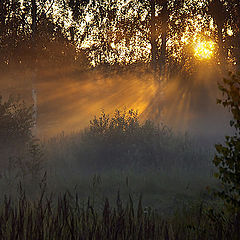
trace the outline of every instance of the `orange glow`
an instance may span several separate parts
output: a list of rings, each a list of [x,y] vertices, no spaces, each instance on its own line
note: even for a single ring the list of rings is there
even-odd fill
[[[197,58],[201,60],[207,60],[211,59],[214,53],[215,48],[214,44],[215,45],[213,41],[201,41],[197,43],[194,49],[195,54],[194,54],[196,58]]]
[[[39,132],[41,136],[48,137],[54,136],[62,131],[69,133],[80,130],[89,125],[89,120],[93,119],[95,115],[98,116],[103,109],[106,113],[113,113],[116,109],[123,110],[133,109],[138,111],[139,115],[143,113],[156,92],[156,85],[151,77],[152,76],[145,75],[146,79],[140,79],[132,74],[128,74],[122,77],[118,75],[110,77],[104,77],[98,71],[80,78],[76,77],[71,79],[68,78],[58,79],[58,81],[46,81],[38,84],[39,100],[39,117],[38,122]]]

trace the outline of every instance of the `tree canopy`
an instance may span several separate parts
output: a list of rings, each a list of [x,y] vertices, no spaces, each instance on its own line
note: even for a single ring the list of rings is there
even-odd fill
[[[30,64],[33,51],[37,51],[38,65],[55,64],[63,64],[76,63],[78,66],[89,61],[93,67],[97,65],[105,64],[130,65],[140,62],[152,66],[153,70],[163,72],[170,69],[189,69],[195,60],[194,53],[195,46],[208,46],[204,42],[212,41],[214,48],[212,59],[221,65],[227,63],[231,69],[239,67],[240,52],[239,39],[240,35],[239,22],[240,3],[236,0],[232,1],[224,0],[209,0],[204,2],[197,0],[170,0],[166,1],[156,0],[127,1],[123,0],[101,0],[97,1],[83,0],[34,0],[30,1],[22,0],[3,0],[0,4],[0,20],[1,24],[0,35],[0,65],[4,67],[17,65]]]

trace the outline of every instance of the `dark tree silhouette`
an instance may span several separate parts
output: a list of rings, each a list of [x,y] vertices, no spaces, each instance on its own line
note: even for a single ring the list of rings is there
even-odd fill
[[[32,111],[32,107],[28,107],[22,102],[18,99],[11,97],[7,100],[3,102],[2,96],[0,96],[0,159],[1,159],[0,163],[1,167],[6,167],[9,157],[14,156],[18,154],[25,149],[27,143],[32,139],[32,135],[31,130],[33,126]]]

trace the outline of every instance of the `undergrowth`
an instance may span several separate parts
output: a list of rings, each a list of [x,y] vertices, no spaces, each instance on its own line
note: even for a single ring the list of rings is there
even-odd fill
[[[239,231],[232,218],[226,219],[223,212],[215,211],[202,203],[191,207],[189,206],[187,210],[167,219],[162,218],[159,214],[149,207],[144,207],[142,203],[141,195],[136,203],[129,194],[127,202],[124,205],[118,192],[115,203],[113,207],[106,198],[101,208],[96,208],[91,202],[89,197],[85,202],[79,199],[78,193],[72,194],[69,192],[56,196],[52,194],[46,194],[44,187],[39,194],[38,198],[33,201],[27,198],[25,193],[21,187],[20,188],[18,199],[13,202],[10,196],[5,196],[3,201],[0,206],[0,238],[17,240],[28,239],[56,240],[67,239],[94,239],[98,240],[103,239],[122,240],[137,239],[166,240],[170,239],[177,240],[194,239],[204,240],[219,239],[239,239]]]

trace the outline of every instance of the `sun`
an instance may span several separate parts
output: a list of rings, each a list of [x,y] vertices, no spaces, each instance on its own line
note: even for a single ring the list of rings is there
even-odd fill
[[[198,59],[203,60],[207,60],[211,59],[214,53],[215,47],[215,45],[213,41],[201,41],[197,43],[194,49],[194,54],[195,52],[194,56]]]

